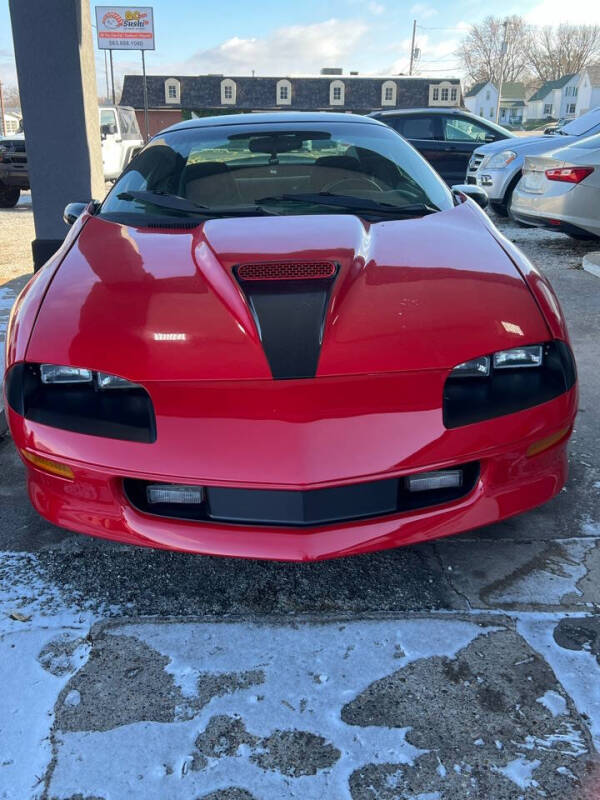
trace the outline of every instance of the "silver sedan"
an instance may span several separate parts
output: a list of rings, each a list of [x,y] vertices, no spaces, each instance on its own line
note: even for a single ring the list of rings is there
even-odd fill
[[[563,232],[575,238],[589,239],[600,238],[600,134],[599,134],[539,156],[529,156],[525,158],[522,178],[514,190],[510,212],[513,218],[528,225],[547,227]]]

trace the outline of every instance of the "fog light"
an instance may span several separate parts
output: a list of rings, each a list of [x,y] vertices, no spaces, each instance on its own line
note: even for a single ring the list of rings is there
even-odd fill
[[[204,500],[204,488],[197,486],[180,485],[172,484],[156,484],[146,486],[147,501],[151,504],[169,503],[184,504],[201,504]]]
[[[450,488],[457,488],[462,486],[463,478],[463,474],[462,470],[446,470],[444,471],[435,471],[408,476],[404,479],[406,488],[412,492],[416,492]]]
[[[74,475],[70,467],[66,465],[37,455],[22,449],[21,452],[24,458],[39,469],[48,473],[69,479],[74,479]]]

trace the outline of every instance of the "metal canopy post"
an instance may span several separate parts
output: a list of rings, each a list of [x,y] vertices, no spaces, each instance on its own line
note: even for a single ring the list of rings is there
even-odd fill
[[[148,105],[148,98],[147,83],[145,63],[145,53],[143,49],[141,51],[142,62],[143,78],[143,87],[144,109],[145,135],[145,142],[148,142],[149,138],[149,128]]]
[[[113,105],[116,105],[115,88],[114,78],[113,57],[113,53],[112,49],[109,50],[110,68],[111,79],[112,97],[112,101]]]

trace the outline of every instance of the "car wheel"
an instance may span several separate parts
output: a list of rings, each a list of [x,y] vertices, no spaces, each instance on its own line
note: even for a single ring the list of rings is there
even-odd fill
[[[502,203],[492,202],[490,201],[489,205],[494,212],[500,216],[507,217],[508,213],[506,208],[503,202]]]
[[[521,173],[519,173],[513,178],[506,191],[504,197],[501,203],[490,203],[495,212],[501,216],[506,217],[510,217],[510,211],[512,200],[513,192],[521,177]]]
[[[11,208],[17,205],[20,196],[20,189],[16,187],[4,186],[0,186],[0,208]]]

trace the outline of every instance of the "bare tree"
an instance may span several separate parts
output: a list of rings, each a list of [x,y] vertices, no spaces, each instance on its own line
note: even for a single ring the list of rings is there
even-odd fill
[[[561,24],[556,28],[546,27],[536,30],[532,35],[529,64],[532,70],[540,80],[545,81],[556,80],[566,75],[577,73],[587,65],[600,57],[600,25],[575,25]]]
[[[502,70],[504,81],[516,81],[524,77],[528,70],[531,33],[529,28],[521,17],[511,16],[506,19],[506,52],[502,69],[502,46],[504,38],[504,19],[489,16],[480,23],[473,25],[459,47],[457,54],[468,77],[472,82],[489,81],[498,84]]]
[[[6,110],[15,110],[20,111],[21,106],[18,88],[15,86],[3,86],[3,91],[4,103]]]

